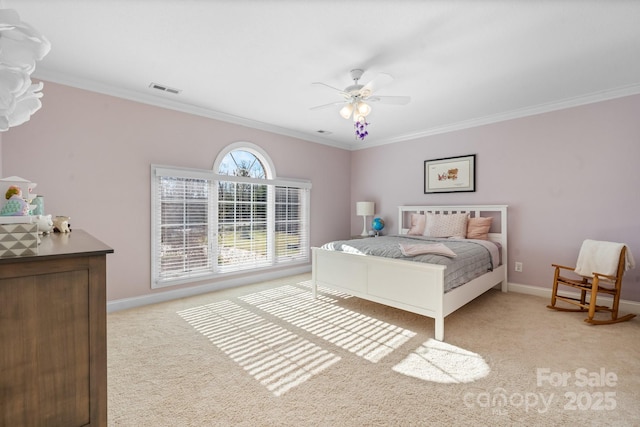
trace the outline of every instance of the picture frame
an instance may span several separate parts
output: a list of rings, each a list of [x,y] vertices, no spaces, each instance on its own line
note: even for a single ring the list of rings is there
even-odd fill
[[[475,170],[476,160],[476,154],[471,155],[427,160],[424,161],[424,194],[437,193],[466,192],[475,192],[476,188]]]

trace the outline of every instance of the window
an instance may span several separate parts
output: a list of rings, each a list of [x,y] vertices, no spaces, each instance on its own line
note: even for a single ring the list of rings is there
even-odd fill
[[[215,188],[213,178],[210,172],[169,168],[153,167],[152,187],[152,243],[153,287],[160,287],[165,283],[190,281],[214,273],[211,257],[211,245],[213,231],[211,224],[211,216],[215,209],[213,203],[215,199],[212,195]]]
[[[270,160],[258,147],[244,143],[239,146],[235,143],[220,155],[212,171],[152,166],[152,287],[162,287],[194,281],[231,273],[305,262],[309,261],[309,194],[311,186],[309,182],[276,178]]]
[[[267,171],[264,164],[257,156],[257,155],[245,149],[232,149],[229,153],[224,156],[218,168],[218,173],[222,175],[241,176],[262,179],[267,178]]]

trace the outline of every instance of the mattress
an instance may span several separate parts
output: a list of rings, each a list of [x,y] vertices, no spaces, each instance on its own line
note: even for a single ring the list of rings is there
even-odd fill
[[[324,244],[321,248],[325,250],[336,251],[367,256],[374,256],[406,260],[416,262],[443,265],[447,267],[444,272],[445,292],[462,285],[492,270],[500,264],[500,250],[499,245],[493,242],[481,240],[457,239],[443,239],[420,236],[393,235],[347,240],[334,241]],[[400,245],[433,245],[438,244],[447,246],[456,256],[446,256],[428,253],[412,256],[404,256]]]

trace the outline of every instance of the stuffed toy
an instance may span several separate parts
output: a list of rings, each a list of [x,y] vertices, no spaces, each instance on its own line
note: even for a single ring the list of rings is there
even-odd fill
[[[38,234],[43,235],[48,234],[53,231],[54,227],[52,217],[49,213],[49,215],[35,215],[34,220],[38,227]]]
[[[62,233],[66,233],[71,231],[69,221],[70,217],[66,216],[57,216],[53,218],[54,231],[60,232]]]

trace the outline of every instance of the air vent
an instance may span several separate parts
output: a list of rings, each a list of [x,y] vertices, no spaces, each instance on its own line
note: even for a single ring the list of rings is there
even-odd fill
[[[182,91],[181,90],[173,88],[163,85],[155,83],[152,82],[149,86],[150,88],[170,93],[174,94],[178,94]]]

